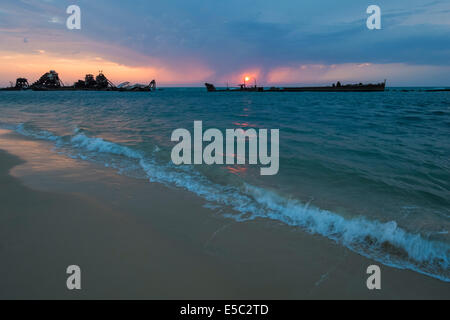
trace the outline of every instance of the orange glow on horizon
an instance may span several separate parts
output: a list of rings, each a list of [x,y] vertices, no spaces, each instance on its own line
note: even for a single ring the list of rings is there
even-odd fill
[[[92,74],[97,75],[99,70],[103,70],[105,75],[116,85],[126,81],[133,83],[140,83],[147,84],[154,79],[159,83],[173,84],[182,83],[186,84],[201,82],[212,74],[211,70],[202,66],[196,66],[192,65],[182,70],[163,65],[134,66],[130,66],[111,61],[101,57],[86,55],[82,57],[64,57],[57,55],[48,54],[47,52],[29,53],[20,53],[0,51],[0,87],[9,86],[9,81],[15,82],[16,78],[25,77],[31,83],[50,70],[55,70],[63,81],[65,85],[71,85],[79,79],[84,79],[86,74]]]
[[[234,85],[239,85],[244,83],[248,85],[252,84],[258,80],[264,81],[264,77],[261,68],[256,67],[252,69],[248,68],[235,70],[228,73],[219,75],[215,80],[216,82],[221,83],[230,83]]]

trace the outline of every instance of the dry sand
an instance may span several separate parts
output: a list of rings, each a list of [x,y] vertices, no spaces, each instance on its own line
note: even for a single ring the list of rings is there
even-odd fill
[[[382,290],[371,291],[366,288],[366,268],[372,264],[378,264],[328,240],[276,222],[262,219],[248,222],[237,222],[223,217],[221,213],[204,207],[205,202],[189,192],[119,175],[111,169],[72,159],[54,152],[48,143],[29,140],[8,131],[0,130],[0,162],[0,299],[107,299],[243,299],[403,299],[450,299],[450,284],[410,271],[382,266]],[[66,287],[66,267],[73,264],[80,265],[82,272],[82,291],[69,291]]]

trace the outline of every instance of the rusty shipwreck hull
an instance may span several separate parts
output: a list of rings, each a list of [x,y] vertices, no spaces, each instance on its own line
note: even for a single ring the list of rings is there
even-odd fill
[[[375,84],[356,84],[342,85],[338,82],[330,86],[299,87],[272,87],[268,88],[253,86],[245,86],[241,85],[237,88],[217,89],[214,85],[209,83],[205,83],[205,86],[208,92],[380,92],[385,91],[386,81]]]

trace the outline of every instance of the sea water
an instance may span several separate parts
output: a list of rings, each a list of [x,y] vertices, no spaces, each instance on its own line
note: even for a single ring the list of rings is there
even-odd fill
[[[49,141],[55,145],[54,151],[85,161],[91,161],[116,169],[118,173],[167,185],[172,188],[183,188],[205,199],[208,207],[218,210],[226,217],[240,221],[258,218],[274,220],[327,238],[356,252],[390,266],[409,269],[449,282],[450,237],[448,233],[450,226],[450,92],[426,92],[417,88],[407,92],[391,89],[385,92],[329,93],[314,92],[282,93],[223,92],[207,93],[203,88],[166,88],[155,92],[0,92],[0,125],[29,137]],[[175,166],[171,161],[171,133],[178,128],[192,129],[193,121],[202,121],[204,128],[217,128],[223,131],[235,128],[280,129],[279,173],[274,176],[261,176],[257,165],[215,165]]]

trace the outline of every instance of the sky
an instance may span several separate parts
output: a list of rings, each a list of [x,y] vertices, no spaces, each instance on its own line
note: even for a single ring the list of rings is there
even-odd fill
[[[235,85],[242,82],[243,77],[248,76],[259,84],[269,86],[274,85],[327,84],[339,81],[344,83],[363,82],[380,82],[386,79],[389,86],[450,86],[450,1],[446,0],[276,0],[197,0],[131,1],[97,0],[0,0],[0,86],[5,86],[18,77],[27,77],[31,83],[51,69],[57,71],[65,84],[71,84],[88,73],[97,74],[100,69],[116,84],[126,81],[148,83],[154,78],[160,86],[199,86],[206,82]],[[369,30],[365,24],[369,14],[365,12],[369,5],[378,5],[381,9],[381,30]],[[81,10],[81,30],[68,30],[66,8],[71,5],[78,5]]]

